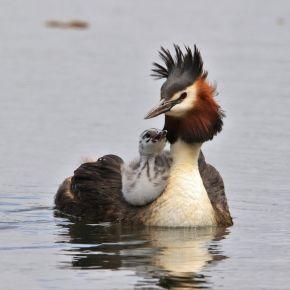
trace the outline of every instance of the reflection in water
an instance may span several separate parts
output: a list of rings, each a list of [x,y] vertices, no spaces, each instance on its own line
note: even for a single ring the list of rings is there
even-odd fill
[[[157,286],[168,289],[201,288],[209,288],[209,282],[206,276],[200,273],[206,265],[213,262],[225,259],[220,248],[220,240],[226,236],[228,232],[222,228],[185,229],[135,228],[120,225],[100,224],[87,224],[79,222],[67,223],[61,223],[57,225],[63,228],[62,234],[58,236],[58,242],[71,243],[71,247],[65,251],[67,255],[72,255],[71,267],[82,269],[130,269],[135,271],[137,276],[139,276],[142,283],[137,285],[136,288],[144,286],[154,282]]]

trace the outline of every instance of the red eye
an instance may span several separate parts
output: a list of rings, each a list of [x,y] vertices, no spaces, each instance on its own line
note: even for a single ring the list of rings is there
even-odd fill
[[[180,100],[184,100],[187,96],[187,94],[188,93],[184,92],[180,95]]]

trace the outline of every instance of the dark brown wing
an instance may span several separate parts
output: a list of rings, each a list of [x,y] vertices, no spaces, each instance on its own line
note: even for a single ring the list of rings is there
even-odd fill
[[[207,163],[204,158],[202,151],[199,158],[199,168],[202,179],[212,205],[215,211],[217,220],[219,225],[229,226],[233,224],[228,205],[226,196],[225,191],[223,180],[221,176],[217,170],[211,165]]]
[[[59,187],[55,197],[55,204],[57,209],[64,213],[76,216],[80,216],[81,214],[81,210],[73,192],[71,190],[71,177],[67,177]]]
[[[137,210],[124,201],[122,194],[121,166],[123,162],[121,158],[115,155],[106,155],[95,162],[85,163],[80,166],[75,172],[69,183],[69,180],[65,181],[60,187],[55,198],[56,208],[66,213],[98,221],[121,221],[125,219],[128,211],[133,212]]]

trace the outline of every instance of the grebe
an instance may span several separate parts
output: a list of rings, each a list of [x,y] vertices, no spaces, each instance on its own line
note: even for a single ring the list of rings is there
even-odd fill
[[[166,79],[161,88],[161,101],[159,105],[148,113],[146,118],[152,118],[161,114],[165,114],[165,124],[164,128],[167,132],[167,139],[171,145],[171,155],[173,160],[165,190],[159,197],[148,205],[139,207],[128,204],[123,197],[122,190],[121,166],[123,162],[120,157],[113,155],[107,155],[99,159],[94,163],[85,163],[76,170],[71,178],[67,178],[58,189],[55,200],[56,208],[66,213],[94,220],[142,224],[150,226],[182,227],[214,226],[218,225],[227,226],[233,225],[225,194],[223,181],[217,170],[206,162],[200,150],[203,143],[211,139],[222,130],[224,114],[214,98],[216,88],[207,83],[207,74],[203,69],[203,64],[201,56],[195,45],[193,54],[190,48],[186,47],[185,54],[179,46],[175,45],[175,57],[167,50],[162,47],[159,54],[165,65],[154,63],[153,76]]]
[[[146,205],[154,200],[164,191],[168,176],[171,163],[171,159],[169,151],[163,150],[166,144],[166,130],[160,130],[154,128],[143,131],[140,136],[139,143],[139,150],[140,156],[127,165],[124,164],[121,169],[122,179],[122,193],[126,201],[131,205],[140,206]]]

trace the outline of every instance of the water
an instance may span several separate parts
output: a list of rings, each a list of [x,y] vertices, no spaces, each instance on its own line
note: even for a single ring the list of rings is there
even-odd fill
[[[290,279],[290,221],[289,179],[290,63],[290,5],[288,1],[183,1],[178,3],[174,1],[85,1],[45,0],[10,1],[2,0],[0,13],[1,101],[0,180],[1,188],[0,257],[1,289],[182,289],[189,288],[232,289],[289,289]],[[208,161],[216,166],[224,178],[228,198],[235,225],[223,231],[210,229],[194,230],[135,229],[107,224],[86,224],[55,215],[53,209],[53,196],[59,183],[79,165],[82,157],[116,153],[128,160],[137,155],[137,136],[142,130],[152,126],[162,127],[163,117],[145,121],[141,118],[158,100],[161,83],[148,77],[152,61],[157,59],[156,51],[160,45],[170,46],[173,42],[192,45],[196,42],[201,50],[210,79],[218,84],[218,100],[227,113],[224,130],[218,137],[203,147]],[[89,22],[88,30],[66,30],[45,28],[44,21],[78,19]]]

